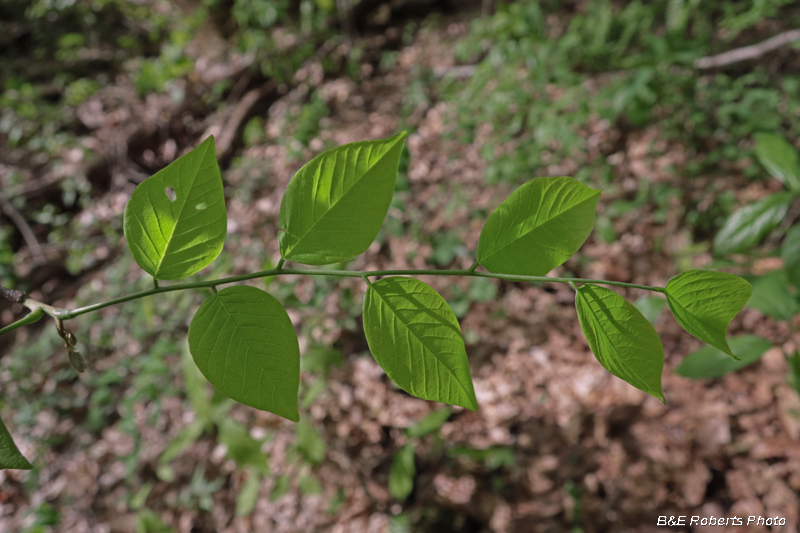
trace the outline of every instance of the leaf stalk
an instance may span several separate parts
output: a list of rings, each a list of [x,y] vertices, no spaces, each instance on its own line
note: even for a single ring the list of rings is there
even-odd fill
[[[52,316],[65,320],[115,305],[161,293],[200,288],[210,288],[221,285],[280,275],[297,275],[365,278],[367,274],[363,271],[284,268],[280,262],[278,267],[258,272],[206,281],[174,284],[132,294],[75,309],[58,309],[50,307]],[[408,270],[395,270],[369,271],[368,276],[458,276],[481,277],[517,282],[589,283],[639,289],[664,293],[664,288],[616,281],[538,276],[526,276],[477,272],[469,270],[442,270],[410,269]],[[9,326],[0,331],[3,334]]]

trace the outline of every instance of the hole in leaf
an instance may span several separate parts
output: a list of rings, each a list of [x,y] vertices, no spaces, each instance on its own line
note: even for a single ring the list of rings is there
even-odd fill
[[[196,210],[203,210],[207,208],[207,204],[204,202],[203,202],[196,205]]]
[[[171,187],[167,187],[165,191],[166,195],[170,201],[176,201],[177,197],[176,192]]]

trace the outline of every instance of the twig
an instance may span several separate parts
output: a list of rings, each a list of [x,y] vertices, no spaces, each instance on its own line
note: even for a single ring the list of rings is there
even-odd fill
[[[214,125],[207,129],[203,137],[214,132],[213,130],[219,128],[216,140],[216,154],[218,158],[225,158],[230,153],[236,134],[244,120],[248,117],[253,107],[264,97],[276,87],[275,80],[270,80],[261,86],[246,93],[244,97],[236,103],[227,119],[222,126]]]
[[[44,257],[41,247],[32,230],[25,220],[12,204],[8,201],[2,193],[0,193],[0,208],[12,221],[19,230],[32,254],[38,259]]]
[[[702,69],[707,69],[725,66],[742,61],[758,58],[771,51],[781,47],[794,41],[800,40],[800,29],[795,29],[778,34],[760,43],[736,49],[717,55],[704,57],[696,60],[694,63],[695,68]]]

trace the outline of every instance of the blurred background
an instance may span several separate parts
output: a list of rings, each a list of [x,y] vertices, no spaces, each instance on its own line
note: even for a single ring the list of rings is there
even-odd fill
[[[57,306],[75,307],[150,288],[153,280],[134,263],[123,238],[122,210],[136,185],[214,133],[225,186],[229,223],[223,254],[197,280],[269,269],[280,260],[276,232],[281,196],[294,172],[317,153],[340,144],[409,131],[390,213],[376,241],[350,269],[468,268],[485,218],[518,186],[536,176],[570,176],[603,191],[594,231],[580,252],[553,273],[661,286],[681,270],[712,268],[747,276],[755,295],[731,325],[732,347],[744,362],[735,364],[683,331],[658,299],[636,290],[621,290],[655,324],[664,345],[666,406],[609,374],[595,361],[580,331],[569,286],[472,279],[421,278],[445,296],[461,322],[480,409],[472,412],[414,398],[393,386],[371,357],[361,326],[362,281],[285,276],[252,282],[283,302],[299,334],[302,358],[299,424],[236,404],[215,392],[193,365],[185,343],[189,320],[206,295],[203,291],[169,293],[105,309],[69,322],[90,369],[79,376],[70,365],[62,341],[48,319],[15,331],[0,340],[0,413],[34,470],[0,470],[0,532],[580,532],[655,531],[659,515],[784,517],[783,532],[797,531],[800,505],[800,312],[799,139],[800,79],[800,5],[789,0],[540,1],[438,0],[2,0],[0,9],[0,283]],[[22,317],[22,307],[1,301],[0,326]]]

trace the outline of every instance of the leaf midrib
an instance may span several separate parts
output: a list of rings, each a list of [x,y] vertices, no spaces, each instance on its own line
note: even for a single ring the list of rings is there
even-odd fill
[[[595,191],[595,194],[592,195],[571,206],[567,209],[548,219],[539,224],[535,225],[531,229],[511,240],[501,247],[496,249],[490,254],[484,257],[482,261],[485,261],[492,257],[534,231],[545,226],[554,220],[566,214],[572,210],[582,205],[586,202],[599,195],[602,191]],[[544,196],[543,191],[541,196]]]
[[[678,301],[676,297],[672,295],[668,292],[666,293],[668,300],[674,302],[677,307],[683,312],[688,315],[698,323],[702,325],[706,329],[706,333],[713,333],[714,327],[704,320],[698,317],[693,313],[686,308]],[[727,345],[727,340],[723,339]],[[669,291],[669,288],[667,287],[666,291]],[[730,355],[726,351],[726,355]]]
[[[599,338],[598,331],[600,331],[607,344],[618,354],[621,360],[623,359],[619,352],[619,351],[601,326],[585,296],[579,292],[580,295],[584,300],[583,304],[591,318],[590,322],[596,338]],[[647,392],[652,388],[644,382],[641,378],[632,371],[631,372],[632,377],[644,386],[637,387],[641,390]],[[623,361],[627,365],[627,361]]]
[[[438,356],[435,351],[430,348],[421,338],[416,335],[410,327],[400,316],[385,298],[381,295],[379,291],[372,286],[369,290],[373,290],[384,304],[390,309],[399,322],[403,324],[408,332],[415,337],[426,350],[431,353],[438,363],[439,362],[447,370],[459,385],[467,400],[472,404],[470,395],[454,371],[447,366]]]
[[[188,198],[191,190],[193,188],[199,174],[199,170],[208,152],[209,146],[212,144],[208,142],[206,150],[202,155],[197,170],[191,178],[191,183],[178,212],[175,222],[170,232],[169,239],[167,239],[163,254],[161,256],[154,277],[158,278],[158,275],[161,271],[161,266],[169,251],[170,245],[176,229],[180,220],[183,210],[188,202]],[[180,170],[183,164],[184,159],[179,159],[178,176],[180,176]],[[163,177],[160,182],[163,186]]]
[[[235,327],[236,332],[244,342],[248,349],[254,356],[261,370],[267,378],[271,385],[272,385],[273,391],[277,392],[282,401],[284,408],[288,408],[291,404],[287,402],[279,388],[275,385],[267,370],[263,367],[256,351],[251,347],[247,338],[239,331],[240,327],[225,306],[225,302],[217,295],[213,296],[218,298],[220,305]]]
[[[311,225],[303,234],[298,236],[296,242],[286,250],[286,257],[294,250],[306,236],[313,231],[316,226],[335,208],[357,183],[367,175],[377,164],[381,162],[386,155],[397,145],[396,141],[388,147],[385,152],[378,157],[373,164],[368,167],[363,173],[350,184],[335,201],[331,203],[328,209],[315,221]],[[316,192],[319,185],[319,181],[314,187]],[[399,136],[398,141],[403,140],[405,136]],[[359,146],[359,150],[363,147]],[[338,159],[338,151],[336,156]],[[288,227],[286,231],[288,232]]]

